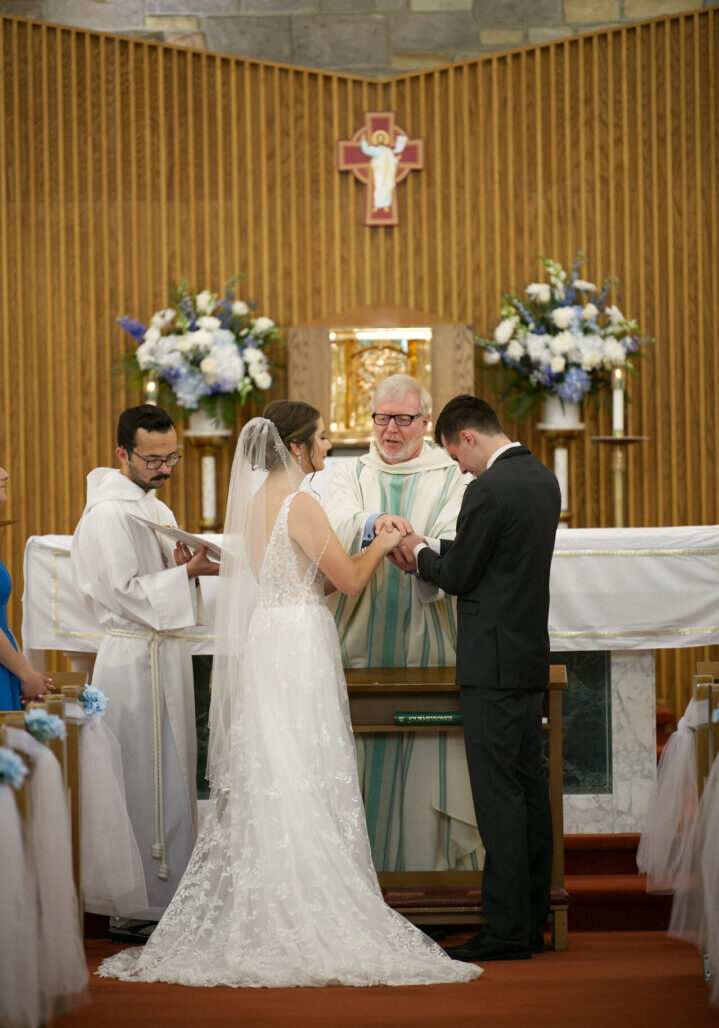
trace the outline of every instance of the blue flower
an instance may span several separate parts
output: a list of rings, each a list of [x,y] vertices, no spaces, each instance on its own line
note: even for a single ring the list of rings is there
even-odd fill
[[[64,721],[60,717],[47,713],[45,709],[36,708],[28,711],[25,715],[25,729],[38,740],[44,742],[57,738],[64,739],[66,734]]]
[[[104,692],[98,688],[88,684],[84,688],[78,695],[80,701],[86,714],[104,714],[108,703],[108,698]]]
[[[576,403],[580,402],[591,387],[591,377],[588,372],[576,366],[573,365],[569,367],[564,376],[564,380],[556,386],[555,391],[558,396],[564,401],[572,403]]]
[[[118,324],[139,343],[142,339],[146,331],[146,327],[139,322],[128,317],[121,317],[116,319]]]
[[[28,768],[20,757],[13,751],[5,747],[0,747],[0,783],[7,784],[17,789],[21,787],[24,779],[28,773]]]

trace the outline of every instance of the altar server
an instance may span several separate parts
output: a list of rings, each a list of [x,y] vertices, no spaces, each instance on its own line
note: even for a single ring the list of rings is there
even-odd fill
[[[71,543],[74,580],[105,631],[94,668],[93,682],[108,695],[107,722],[119,741],[122,753],[128,810],[143,861],[149,909],[126,911],[127,915],[159,919],[175,891],[195,842],[197,810],[195,778],[196,745],[191,654],[181,631],[197,623],[197,576],[217,573],[220,566],[209,560],[204,549],[192,555],[184,546],[174,551],[160,540],[160,536],[131,518],[133,514],[160,524],[176,524],[171,510],[154,496],[181,460],[174,423],[167,413],[155,405],[144,405],[126,410],[119,417],[116,452],[121,468],[97,468],[88,475],[87,503]]]

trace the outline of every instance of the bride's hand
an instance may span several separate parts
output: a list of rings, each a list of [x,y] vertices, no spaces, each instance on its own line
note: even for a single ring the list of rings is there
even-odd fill
[[[379,545],[382,553],[386,555],[398,546],[402,539],[400,531],[395,528],[388,527],[381,530],[375,537],[375,543]]]

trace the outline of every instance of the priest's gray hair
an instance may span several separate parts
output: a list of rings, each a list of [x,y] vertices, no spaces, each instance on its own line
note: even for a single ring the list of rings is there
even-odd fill
[[[428,391],[423,387],[419,381],[406,374],[395,374],[382,381],[376,389],[373,399],[373,410],[376,410],[378,404],[390,400],[400,400],[413,393],[418,396],[419,411],[424,417],[431,413],[431,397]]]

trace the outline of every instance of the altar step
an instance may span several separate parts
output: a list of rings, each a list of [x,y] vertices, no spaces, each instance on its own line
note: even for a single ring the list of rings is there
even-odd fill
[[[646,878],[637,872],[636,855],[640,835],[627,833],[607,835],[565,835],[565,888],[569,896],[569,931],[667,930],[669,922],[672,897],[668,895],[655,895],[646,893]]]
[[[571,931],[667,930],[671,907],[671,897],[646,894],[646,878],[637,872],[636,857],[639,834],[619,834],[614,835],[579,835],[565,836],[565,890],[568,897],[568,923]],[[464,888],[451,884],[414,886],[398,882],[383,888],[386,901],[417,923],[425,925],[442,925],[479,923],[481,919],[481,891],[478,887]],[[553,890],[553,905],[560,905],[567,900],[557,890]]]

